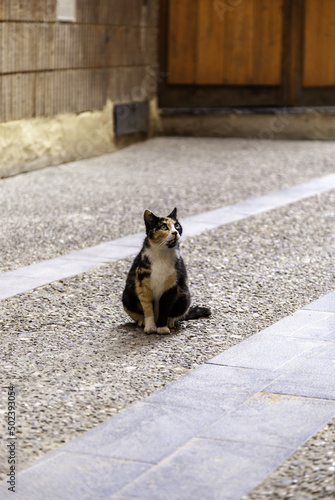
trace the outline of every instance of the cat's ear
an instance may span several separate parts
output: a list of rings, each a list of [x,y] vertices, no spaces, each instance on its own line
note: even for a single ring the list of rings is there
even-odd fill
[[[175,207],[172,212],[168,215],[168,217],[176,221],[177,219],[177,208]]]
[[[147,232],[154,227],[157,222],[159,219],[158,217],[154,215],[151,211],[147,210],[145,210],[144,215],[144,220]]]

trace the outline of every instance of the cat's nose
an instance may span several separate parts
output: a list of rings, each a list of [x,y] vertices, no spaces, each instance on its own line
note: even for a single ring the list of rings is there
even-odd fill
[[[173,231],[171,234],[174,236],[177,235],[177,231]]]

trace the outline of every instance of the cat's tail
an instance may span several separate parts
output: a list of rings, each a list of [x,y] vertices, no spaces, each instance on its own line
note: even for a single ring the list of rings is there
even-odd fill
[[[211,310],[207,307],[196,306],[192,306],[188,311],[181,319],[182,321],[185,320],[189,320],[198,319],[204,317],[209,317],[211,314]]]

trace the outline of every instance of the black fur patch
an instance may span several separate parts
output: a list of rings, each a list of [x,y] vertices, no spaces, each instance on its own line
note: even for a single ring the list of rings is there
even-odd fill
[[[150,278],[151,272],[149,271],[139,271],[137,275],[138,279],[140,283],[140,287],[142,285],[142,281],[146,278]]]

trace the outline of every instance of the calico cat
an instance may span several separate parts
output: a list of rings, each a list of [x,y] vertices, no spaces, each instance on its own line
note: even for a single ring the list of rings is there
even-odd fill
[[[136,257],[128,274],[122,298],[123,306],[128,315],[137,322],[139,326],[144,326],[144,332],[148,334],[155,333],[168,334],[178,320],[195,319],[208,316],[212,313],[208,307],[194,307],[190,308],[191,298],[188,286],[186,268],[179,250],[179,240],[182,234],[182,227],[177,219],[177,209],[176,208],[166,217],[158,217],[148,210],[144,211],[144,220],[146,228],[146,236],[141,251]]]

